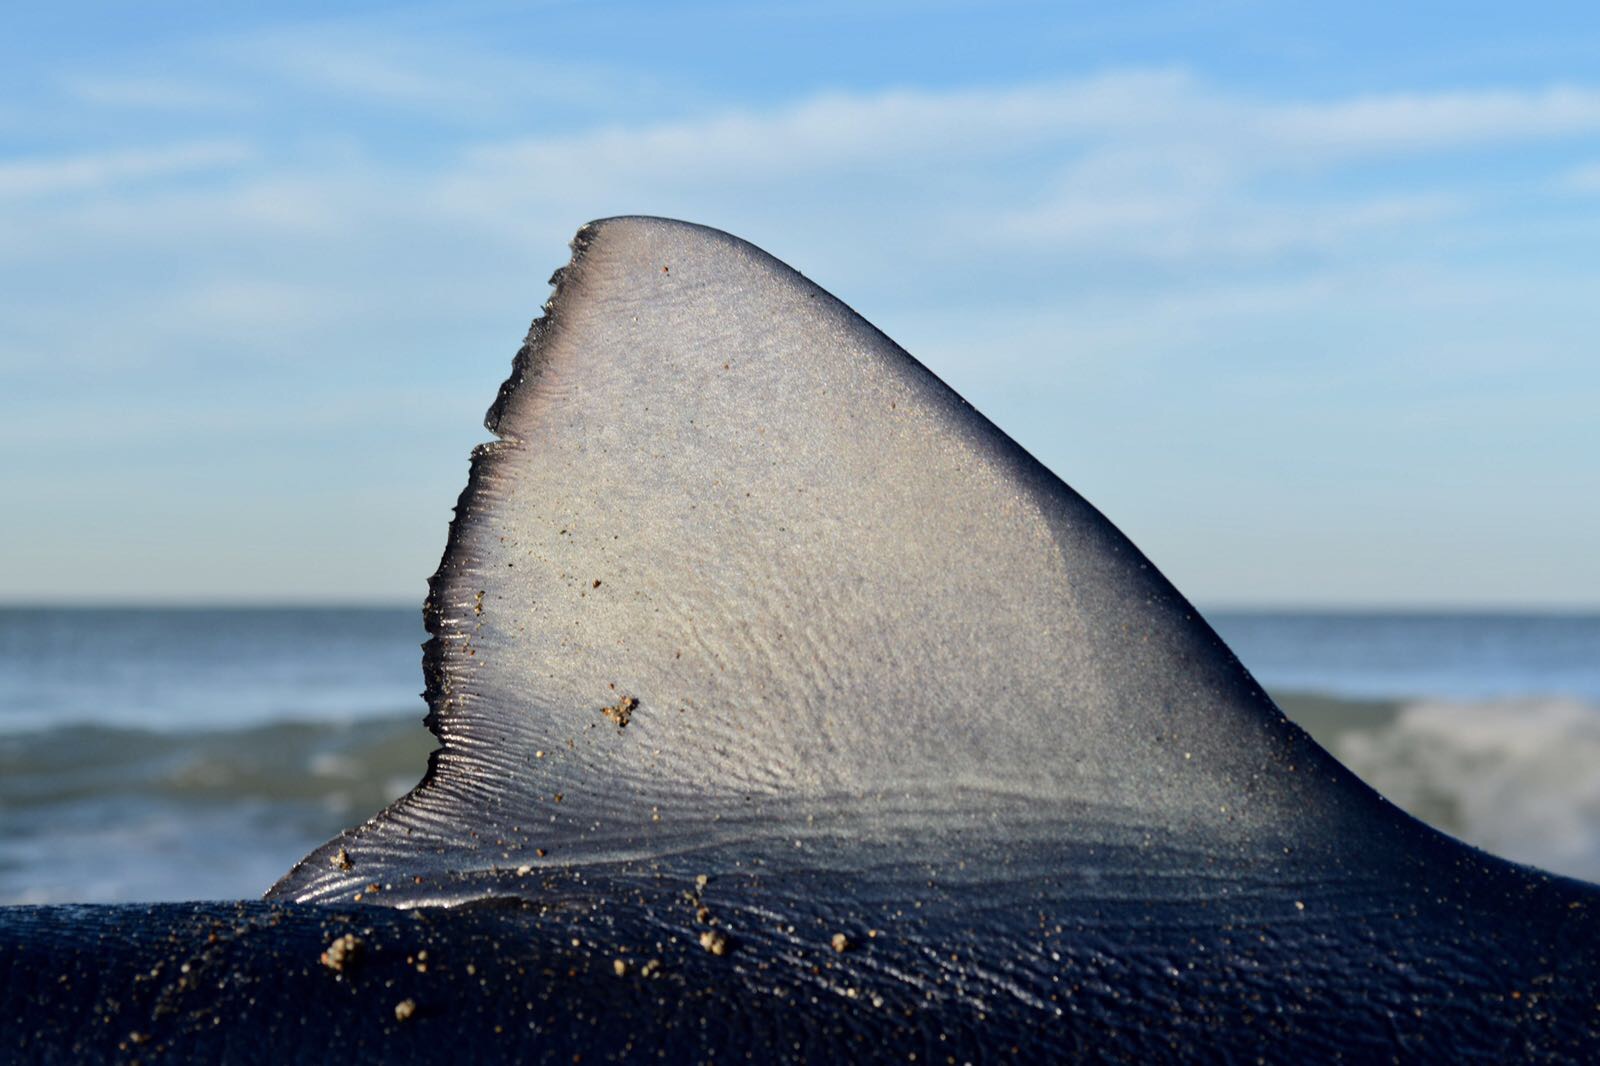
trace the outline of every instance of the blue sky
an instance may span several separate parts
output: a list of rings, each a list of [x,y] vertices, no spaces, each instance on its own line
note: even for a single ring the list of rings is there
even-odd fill
[[[821,282],[897,339],[1122,526],[1190,597],[1203,604],[1600,606],[1600,18],[1583,5],[1394,5],[874,3],[437,5],[279,3],[257,11],[160,3],[23,5],[0,40],[0,577],[0,601],[420,601],[487,407],[580,222],[615,213],[660,213],[705,222],[749,238]]]

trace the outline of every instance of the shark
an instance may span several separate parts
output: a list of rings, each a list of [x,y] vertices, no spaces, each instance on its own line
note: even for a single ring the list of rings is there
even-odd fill
[[[413,791],[305,856],[257,901],[0,908],[0,1055],[23,1061],[608,1061],[1581,1062],[1600,1054],[1600,888],[1498,859],[1423,825],[1364,784],[1285,716],[1195,608],[1108,519],[883,333],[788,265],[726,232],[670,219],[618,216],[584,225],[490,410],[424,609],[426,722],[440,743]]]

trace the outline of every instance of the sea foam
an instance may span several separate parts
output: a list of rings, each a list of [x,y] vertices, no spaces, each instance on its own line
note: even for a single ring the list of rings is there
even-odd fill
[[[1495,854],[1580,878],[1600,881],[1600,707],[1572,698],[1519,698],[1481,701],[1414,700],[1345,715],[1343,726],[1304,723],[1342,762],[1396,804],[1425,821]],[[1295,701],[1284,699],[1292,715]]]

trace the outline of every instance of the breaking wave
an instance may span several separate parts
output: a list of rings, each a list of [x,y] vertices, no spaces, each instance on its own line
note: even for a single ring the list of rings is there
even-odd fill
[[[1453,835],[1503,857],[1589,880],[1600,880],[1600,706],[1571,697],[1458,700],[1352,701],[1300,694],[1279,694],[1280,706],[1353,771],[1404,810]]]

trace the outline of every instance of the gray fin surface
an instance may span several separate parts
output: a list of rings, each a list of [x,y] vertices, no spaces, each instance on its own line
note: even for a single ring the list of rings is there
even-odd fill
[[[537,893],[538,874],[608,866],[694,870],[741,864],[835,872],[989,864],[1017,875],[1157,871],[1283,882],[1350,855],[1402,852],[1427,832],[1372,793],[1286,719],[1194,609],[1111,523],[926,369],[841,302],[762,250],[719,231],[674,221],[625,217],[585,225],[486,420],[498,439],[477,449],[426,608],[428,724],[442,742],[421,785],[389,808],[302,859],[268,894],[303,901],[359,899],[409,905]]]

